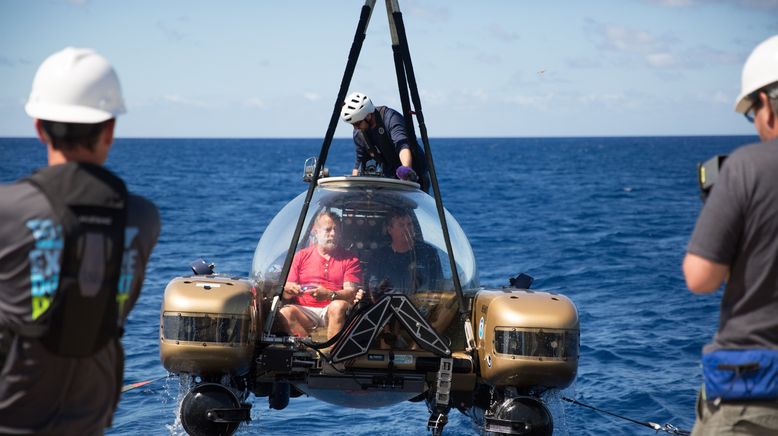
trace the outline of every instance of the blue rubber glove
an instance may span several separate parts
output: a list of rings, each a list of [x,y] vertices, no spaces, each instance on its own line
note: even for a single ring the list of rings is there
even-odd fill
[[[414,170],[410,167],[405,166],[401,166],[397,168],[396,173],[397,178],[401,180],[406,180],[416,182],[418,179],[418,177]]]

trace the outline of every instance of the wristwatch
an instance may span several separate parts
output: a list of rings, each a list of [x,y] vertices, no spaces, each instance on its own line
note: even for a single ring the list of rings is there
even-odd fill
[[[331,297],[331,301],[335,301],[336,297],[337,297],[337,293],[336,291],[332,291]]]

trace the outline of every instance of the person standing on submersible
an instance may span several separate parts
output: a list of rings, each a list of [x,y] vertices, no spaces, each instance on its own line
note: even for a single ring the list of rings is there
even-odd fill
[[[778,435],[778,34],[758,44],[743,66],[741,91],[734,109],[753,122],[762,142],[738,148],[726,159],[700,214],[689,243],[683,265],[683,271],[689,291],[700,294],[713,292],[726,283],[721,302],[720,326],[712,341],[703,348],[703,366],[704,384],[698,395],[693,435]]]
[[[413,138],[409,138],[403,116],[395,110],[385,106],[376,107],[367,95],[359,92],[354,92],[345,99],[341,112],[341,120],[353,126],[353,139],[355,143],[356,159],[352,175],[356,176],[361,174],[370,160],[374,160],[382,166],[383,174],[388,177],[417,182],[423,191],[428,192],[430,183],[425,154]]]
[[[0,434],[99,435],[111,425],[123,382],[124,355],[120,340],[123,323],[140,293],[147,261],[161,231],[157,207],[146,199],[128,193],[122,180],[104,167],[114,137],[115,117],[125,111],[119,81],[113,68],[103,56],[89,49],[67,48],[46,58],[36,73],[26,111],[32,118],[39,138],[47,146],[48,166],[10,185],[0,185]]]

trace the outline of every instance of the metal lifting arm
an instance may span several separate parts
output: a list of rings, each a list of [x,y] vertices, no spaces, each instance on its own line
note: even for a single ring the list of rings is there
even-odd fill
[[[275,317],[280,307],[278,303],[290,270],[291,264],[314,191],[317,185],[320,173],[326,161],[328,153],[337,125],[340,111],[353,75],[366,34],[367,29],[376,0],[367,0],[362,8],[359,22],[357,26],[338,94],[336,98],[328,128],[315,167],[295,229],[279,279],[279,286],[274,298],[274,302],[263,330],[266,335],[270,333]]]

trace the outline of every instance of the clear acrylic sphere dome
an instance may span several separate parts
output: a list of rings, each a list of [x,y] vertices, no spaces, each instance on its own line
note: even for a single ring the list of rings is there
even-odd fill
[[[356,256],[361,264],[361,287],[374,299],[385,293],[401,293],[411,296],[415,303],[431,298],[439,303],[445,301],[456,310],[452,273],[434,198],[418,189],[418,184],[391,179],[372,177],[332,177],[320,179],[311,201],[297,246],[297,251],[315,244],[313,233],[315,218],[324,211],[333,213],[338,221],[336,243]],[[307,192],[303,192],[284,207],[268,225],[256,248],[252,262],[251,275],[260,291],[267,297],[278,291],[279,279]],[[479,286],[477,269],[472,249],[466,236],[455,219],[446,210],[445,214],[461,286],[465,293],[473,293]],[[429,305],[417,304],[422,313],[430,310]]]

